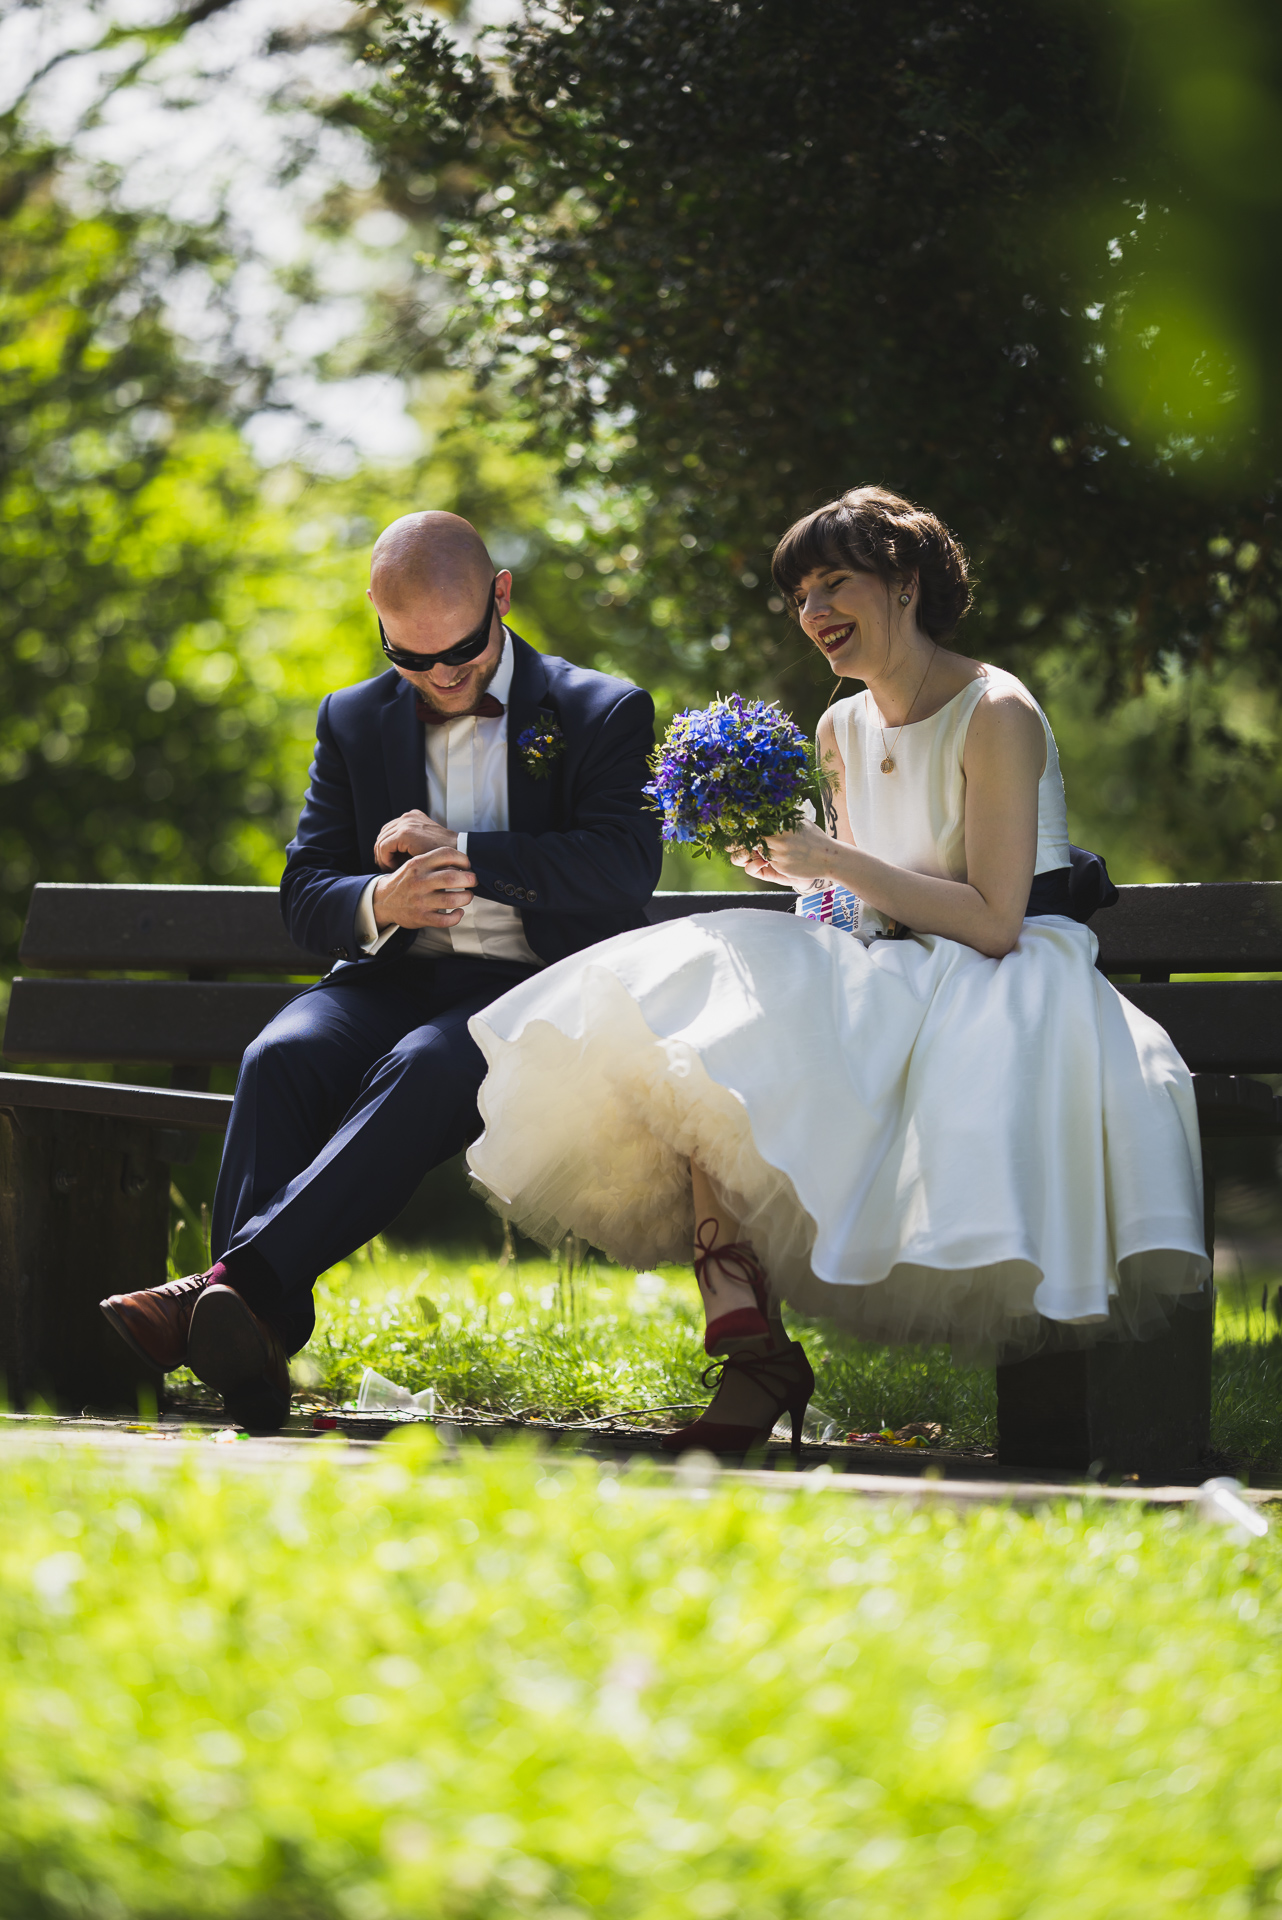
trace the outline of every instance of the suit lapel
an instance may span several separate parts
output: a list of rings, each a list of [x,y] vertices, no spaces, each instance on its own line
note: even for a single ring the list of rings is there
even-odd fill
[[[388,794],[388,820],[414,808],[427,812],[427,785],[423,727],[415,712],[415,691],[408,682],[399,678],[384,706],[381,721],[383,762]]]
[[[546,778],[535,779],[528,770],[518,743],[521,734],[543,715],[561,719],[550,701],[547,677],[540,655],[509,628],[513,644],[514,668],[508,703],[507,754],[509,825],[512,831],[540,833],[558,825],[563,776],[562,764],[557,763]]]

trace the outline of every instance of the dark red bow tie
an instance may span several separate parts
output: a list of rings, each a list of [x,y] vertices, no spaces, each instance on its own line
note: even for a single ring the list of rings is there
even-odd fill
[[[488,692],[483,694],[475,707],[467,713],[446,713],[436,710],[420,697],[416,698],[416,712],[419,720],[429,726],[439,725],[467,717],[501,717],[505,710],[503,703]]]

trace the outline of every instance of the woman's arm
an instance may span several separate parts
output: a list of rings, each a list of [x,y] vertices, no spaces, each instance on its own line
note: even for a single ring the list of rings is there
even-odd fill
[[[960,941],[995,959],[1009,953],[1019,938],[1036,859],[1038,783],[1045,765],[1046,739],[1040,715],[1018,690],[991,691],[977,706],[968,731],[964,755],[967,882],[954,882],[911,873],[852,845],[843,794],[838,812],[838,840],[812,826],[768,840],[769,863],[747,860],[747,870],[755,876],[794,885],[839,884],[857,893],[870,907],[920,933],[935,933]]]

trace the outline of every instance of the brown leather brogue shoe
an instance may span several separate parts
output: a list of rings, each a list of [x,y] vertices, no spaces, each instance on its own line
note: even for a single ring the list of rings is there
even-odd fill
[[[277,1335],[232,1286],[214,1282],[201,1291],[192,1314],[187,1347],[187,1363],[200,1379],[221,1393],[229,1419],[253,1432],[274,1432],[283,1425],[290,1412],[290,1385],[287,1356]]]
[[[186,1363],[189,1328],[196,1303],[210,1281],[209,1272],[186,1276],[155,1288],[111,1296],[99,1302],[101,1312],[135,1354],[164,1373]]]

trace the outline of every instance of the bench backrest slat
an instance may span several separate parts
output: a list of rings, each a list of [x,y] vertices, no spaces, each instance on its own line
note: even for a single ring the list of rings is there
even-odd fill
[[[1282,882],[1124,885],[1117,905],[1095,915],[1090,924],[1099,940],[1101,966],[1112,974],[1157,971],[1180,973],[1282,972]]]
[[[1210,986],[1193,983],[1122,986],[1121,993],[1166,1030],[1191,1071],[1221,1074],[1282,1072],[1282,982],[1223,982]]]
[[[22,944],[22,961],[31,966],[96,970],[316,974],[325,963],[290,943],[280,918],[278,891],[273,887],[87,886],[54,883],[35,887]],[[297,988],[271,982],[58,980],[21,977],[14,981],[3,1051],[17,1062],[83,1062],[232,1063]],[[1102,966],[1113,973],[1282,972],[1282,883],[1124,886],[1118,906],[1094,917]],[[1129,998],[1165,1026],[1190,1067],[1199,1072],[1282,1072],[1282,983],[1225,981],[1212,987],[1195,983],[1125,988]],[[794,896],[775,891],[658,893],[648,905],[652,922],[727,909],[791,912]]]
[[[84,887],[62,883],[40,883],[33,894],[21,947],[23,966],[101,970],[208,970],[212,973],[316,973],[327,962],[290,942],[280,919],[280,898],[273,887]],[[1282,881],[1211,881],[1184,887],[1122,887],[1120,902],[1092,921],[1106,973],[1282,973]],[[771,893],[655,893],[650,920],[673,920],[682,914],[706,914],[731,906],[751,906],[767,912],[792,912],[794,895]]]
[[[23,965],[56,968],[316,973],[326,962],[294,946],[284,931],[275,887],[91,886],[43,882],[34,889],[21,947]],[[1119,903],[1093,919],[1104,969],[1113,972],[1282,972],[1282,882],[1123,886]],[[658,893],[649,906],[652,921],[731,907],[791,912],[792,895],[775,892]]]
[[[234,1063],[271,1018],[301,989],[281,983],[221,983],[54,980],[15,979],[4,1038],[4,1054],[17,1061],[94,1062]]]
[[[292,944],[281,919],[279,891],[273,887],[133,886],[42,883],[34,888],[20,949],[21,963],[35,967],[129,970],[200,970],[314,974],[329,962]]]

